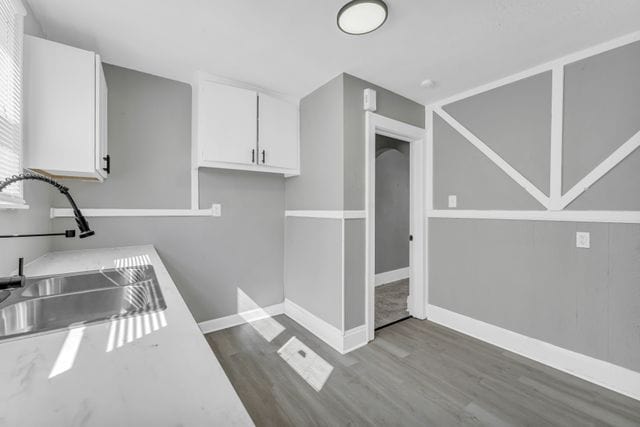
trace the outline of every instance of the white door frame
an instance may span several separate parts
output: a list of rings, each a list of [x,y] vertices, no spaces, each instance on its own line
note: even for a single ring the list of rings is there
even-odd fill
[[[374,315],[375,305],[375,141],[375,135],[382,135],[410,143],[410,232],[413,236],[413,240],[410,245],[410,294],[408,302],[409,313],[414,317],[422,319],[426,318],[426,286],[425,273],[426,251],[425,221],[426,217],[425,204],[425,145],[426,135],[424,129],[367,111],[365,117],[365,212],[366,232],[365,255],[365,323],[367,328],[368,340],[373,340],[375,321]]]

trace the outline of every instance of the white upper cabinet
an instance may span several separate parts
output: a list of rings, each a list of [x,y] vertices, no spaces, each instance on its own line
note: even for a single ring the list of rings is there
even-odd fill
[[[249,165],[255,163],[257,154],[257,93],[253,91],[210,82],[204,82],[199,86],[198,127],[198,133],[200,141],[200,157],[203,162],[220,162]]]
[[[260,153],[259,159],[261,165],[266,165],[278,168],[297,169],[298,165],[298,109],[295,105],[274,97],[261,93],[259,93],[259,116],[258,137]]]
[[[107,176],[110,165],[107,142],[107,88],[100,58],[95,53],[32,36],[24,36],[25,143],[25,167],[51,176],[79,178],[102,181]]]
[[[197,163],[199,167],[208,167],[278,173],[288,176],[299,174],[298,106],[280,98],[251,89],[228,85],[205,78],[200,78],[194,90],[194,126]]]

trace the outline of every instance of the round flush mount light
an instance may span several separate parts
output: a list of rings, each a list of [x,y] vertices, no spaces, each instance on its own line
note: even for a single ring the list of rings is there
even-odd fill
[[[352,0],[343,6],[339,11],[337,17],[337,25],[343,32],[353,35],[360,35],[369,33],[381,27],[386,21],[388,14],[388,8],[384,1],[380,0]]]

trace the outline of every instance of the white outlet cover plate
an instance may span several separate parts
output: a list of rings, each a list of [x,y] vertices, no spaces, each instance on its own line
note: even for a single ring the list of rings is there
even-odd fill
[[[212,207],[212,213],[214,217],[220,217],[221,215],[221,204],[213,204]]]
[[[456,208],[457,206],[457,196],[455,195],[449,195],[448,198],[448,207],[451,208]]]
[[[590,233],[588,232],[576,232],[576,247],[579,248],[590,248]]]

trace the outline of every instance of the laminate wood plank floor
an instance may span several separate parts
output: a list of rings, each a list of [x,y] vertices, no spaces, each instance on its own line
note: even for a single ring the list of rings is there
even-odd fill
[[[378,332],[373,343],[342,356],[288,317],[281,315],[209,334],[207,339],[256,425],[261,426],[363,426],[367,425],[394,426],[640,426],[640,402],[428,321],[410,319],[390,326]],[[319,392],[301,375],[316,375],[323,370],[309,366],[300,374],[277,351],[286,345],[291,345],[291,341],[303,343],[308,349],[299,351],[301,357],[309,357],[308,351],[314,352],[333,368]],[[273,332],[284,328],[274,339]]]

